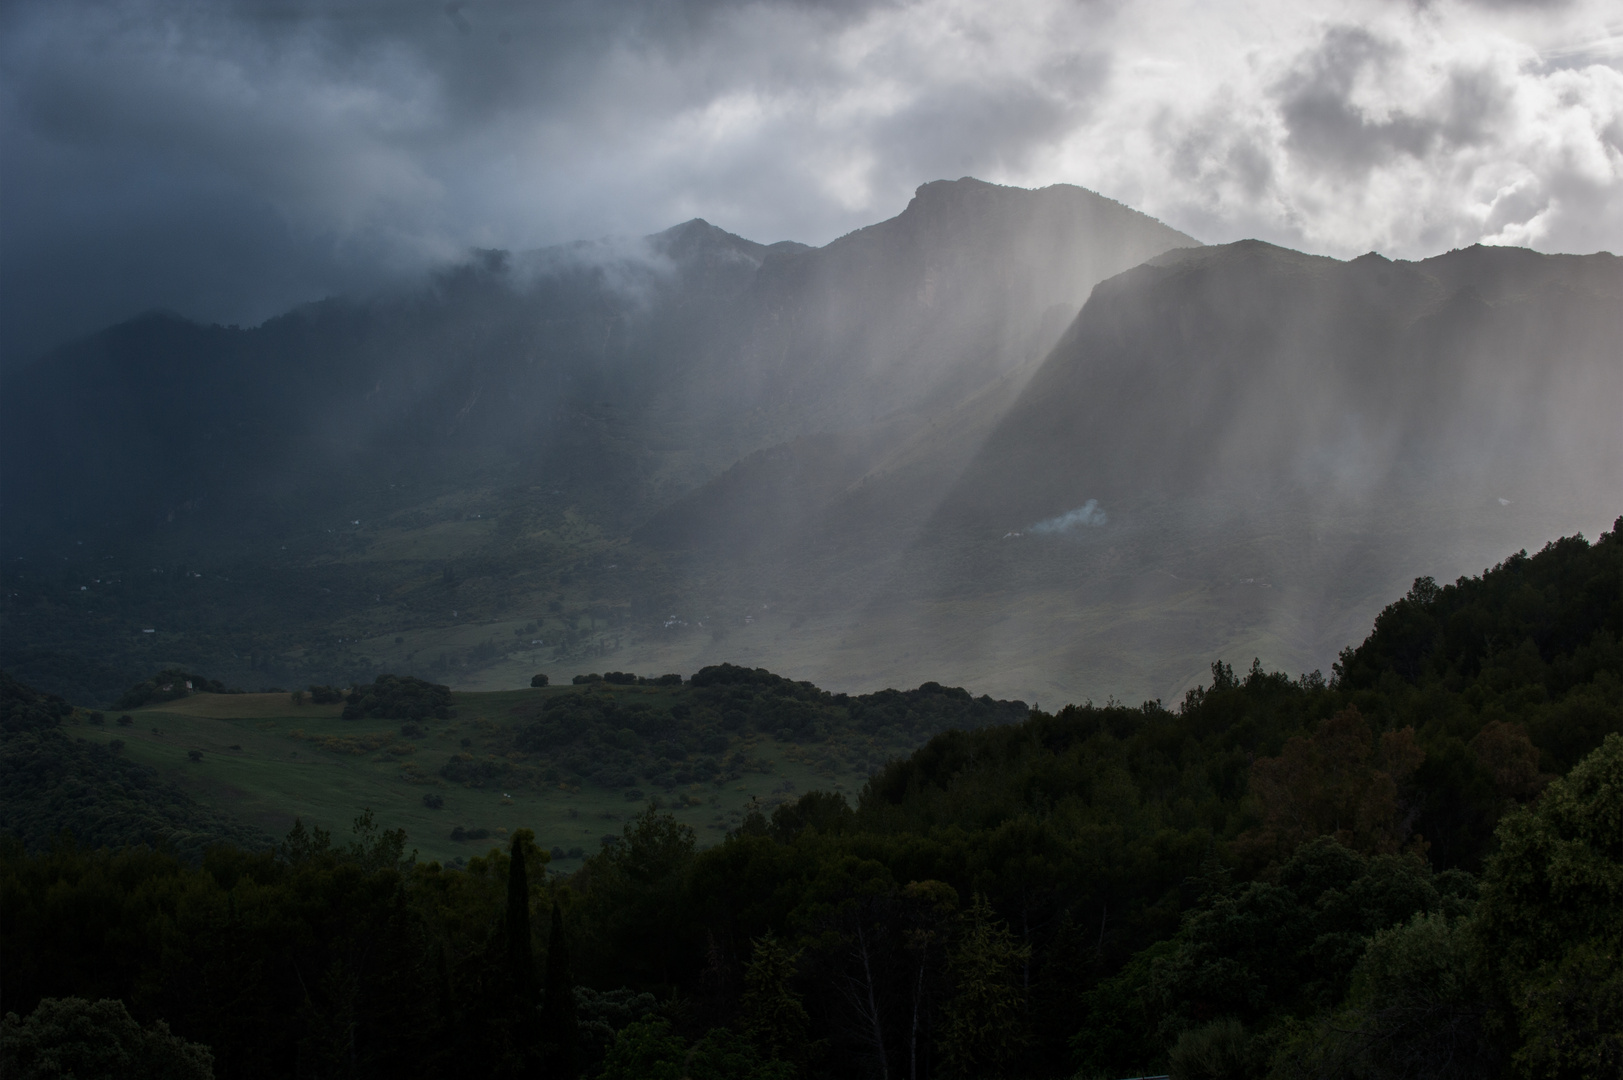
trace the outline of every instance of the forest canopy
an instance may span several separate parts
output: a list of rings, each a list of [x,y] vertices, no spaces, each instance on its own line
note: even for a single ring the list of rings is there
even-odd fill
[[[874,1077],[1381,1077],[1612,1076],[1623,1065],[1623,521],[1593,544],[1571,537],[1448,586],[1421,579],[1324,678],[1213,664],[1211,679],[1174,705],[1072,705],[1050,714],[935,686],[846,699],[757,669],[714,667],[692,677],[693,704],[718,722],[814,733],[837,717],[875,731],[908,723],[914,705],[954,710],[955,721],[912,754],[879,767],[855,801],[824,791],[753,812],[714,846],[651,806],[565,876],[526,830],[459,870],[412,859],[407,838],[360,816],[347,842],[302,825],[278,847],[220,843],[194,864],[152,847],[96,848],[64,838],[48,851],[0,851],[0,909],[8,1032],[53,999],[120,1000],[143,1031],[162,1020],[180,1041],[210,1048],[215,1076],[382,1075]],[[581,692],[538,709],[523,730],[538,746],[569,739],[576,723],[602,726],[609,701]],[[49,732],[56,703],[8,688],[6,731]],[[666,719],[626,712],[611,718],[639,740],[660,741]]]

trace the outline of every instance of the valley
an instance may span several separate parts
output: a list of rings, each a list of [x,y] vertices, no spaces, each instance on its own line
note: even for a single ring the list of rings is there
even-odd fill
[[[65,718],[61,731],[147,767],[208,810],[277,838],[288,834],[295,819],[343,838],[356,814],[369,809],[382,829],[403,829],[420,858],[454,867],[501,844],[518,829],[530,829],[566,873],[651,804],[713,843],[755,809],[765,814],[811,790],[833,791],[854,799],[873,772],[944,729],[1020,719],[1029,711],[1023,702],[972,701],[966,693],[929,685],[914,691],[847,698],[742,667],[711,667],[684,684],[680,677],[619,683],[597,677],[583,684],[452,695],[449,717],[408,720],[343,716],[344,704],[315,704],[288,694],[195,694],[110,716],[78,710]]]
[[[848,693],[948,679],[976,692],[1040,702],[1177,699],[1217,656],[1301,672],[1324,668],[1418,572],[1448,581],[1563,534],[1599,535],[1623,500],[1623,446],[1608,405],[1623,398],[1618,260],[1476,247],[1416,263],[1316,258],[1253,242],[1211,248],[1080,188],[1023,191],[965,180],[924,185],[905,213],[819,248],[757,244],[696,221],[643,240],[478,257],[420,294],[315,305],[248,331],[149,317],[90,338],[8,379],[6,561],[0,572],[0,662],[37,685],[93,705],[166,664],[204,671],[250,690],[365,681],[381,670],[415,674],[467,691],[496,691],[603,668],[688,671],[723,662],[760,666]]]

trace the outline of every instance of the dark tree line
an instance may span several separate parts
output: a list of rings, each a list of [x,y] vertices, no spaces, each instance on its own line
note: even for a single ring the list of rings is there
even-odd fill
[[[244,693],[239,689],[229,688],[224,683],[187,672],[178,668],[168,668],[126,690],[117,702],[117,709],[136,709],[144,706],[180,699],[195,693]]]
[[[344,719],[378,718],[407,720],[446,719],[450,716],[451,694],[449,687],[410,676],[380,674],[370,683],[354,687],[344,698],[345,706],[342,715]]]
[[[1421,580],[1325,678],[1214,666],[1212,680],[1173,707],[1077,706],[943,734],[876,773],[855,804],[821,791],[747,818],[720,844],[701,850],[691,830],[651,807],[568,878],[552,874],[528,833],[457,871],[408,859],[405,838],[360,819],[349,843],[301,827],[272,852],[218,846],[196,866],[153,850],[7,849],[0,858],[4,1009],[26,1019],[47,997],[121,1000],[144,1031],[163,1019],[177,1038],[211,1048],[216,1076],[510,1075],[729,1078],[1115,1077],[1161,1071],[1192,1077],[1602,1077],[1623,1066],[1623,533],[1569,540],[1446,587]],[[771,688],[784,716],[822,702],[817,689],[736,668],[698,684],[710,714]]]

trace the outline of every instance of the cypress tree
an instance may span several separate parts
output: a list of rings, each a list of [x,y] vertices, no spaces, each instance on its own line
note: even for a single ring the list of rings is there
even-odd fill
[[[511,846],[508,885],[507,919],[509,971],[513,991],[518,1001],[526,1005],[533,1002],[535,991],[531,939],[528,879],[520,836],[515,836]]]
[[[499,1025],[507,1033],[492,1075],[508,1080],[535,1080],[544,1075],[536,1039],[536,991],[531,940],[528,881],[524,845],[530,837],[528,830],[519,830],[514,836],[510,849],[506,922],[508,979],[510,992],[506,1019]]]
[[[544,978],[544,998],[540,1016],[541,1040],[547,1052],[547,1074],[549,1078],[575,1078],[580,1067],[579,1029],[573,992],[574,988],[560,906],[553,902]]]

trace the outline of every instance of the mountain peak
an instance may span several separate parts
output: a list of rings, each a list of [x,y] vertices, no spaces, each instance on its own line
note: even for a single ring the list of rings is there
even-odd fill
[[[731,235],[701,217],[695,217],[657,233],[655,237],[668,237],[673,238],[700,235]]]
[[[937,180],[920,185],[901,218],[922,215],[933,217],[940,213],[974,212],[1004,208],[1025,208],[1029,212],[1066,213],[1087,215],[1095,220],[1119,219],[1150,223],[1190,246],[1199,246],[1199,241],[1167,226],[1158,220],[1097,192],[1072,184],[1059,183],[1040,188],[1026,188],[996,184],[966,176],[955,180]]]
[[[741,257],[758,265],[768,247],[722,229],[701,218],[696,217],[648,237],[648,242],[653,249],[680,264],[696,260],[711,260],[717,258],[735,260]]]

